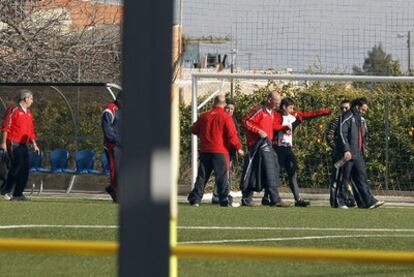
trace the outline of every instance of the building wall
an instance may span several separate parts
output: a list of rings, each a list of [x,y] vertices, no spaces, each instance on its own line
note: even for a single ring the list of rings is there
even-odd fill
[[[123,6],[121,5],[106,3],[95,3],[88,0],[41,0],[37,5],[39,5],[40,9],[45,10],[65,9],[69,15],[70,21],[70,29],[73,30],[84,28],[90,26],[113,24],[122,24],[123,16]]]

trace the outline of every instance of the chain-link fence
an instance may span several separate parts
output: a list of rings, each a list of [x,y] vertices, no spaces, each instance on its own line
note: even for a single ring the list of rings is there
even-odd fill
[[[187,59],[199,58],[201,60],[212,58],[219,53],[221,61],[227,55],[226,63],[230,64],[233,56],[236,67],[242,70],[253,69],[282,69],[291,68],[293,72],[352,73],[354,66],[361,67],[368,52],[376,45],[382,45],[383,49],[395,59],[399,61],[405,72],[411,58],[411,42],[410,33],[414,16],[414,2],[399,0],[368,0],[364,1],[350,0],[236,0],[178,0],[176,6],[176,22],[183,25],[183,32],[189,45],[187,49],[191,52]],[[190,66],[195,63],[186,63]],[[208,62],[203,66],[209,66]]]

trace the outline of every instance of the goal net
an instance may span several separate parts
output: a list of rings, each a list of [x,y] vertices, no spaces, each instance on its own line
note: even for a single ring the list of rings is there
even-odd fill
[[[184,36],[188,39],[189,44],[198,44],[200,59],[214,53],[231,56],[232,49],[236,50],[235,65],[241,70],[260,70],[267,69],[284,70],[288,67],[296,73],[305,73],[309,72],[351,74],[355,65],[361,67],[367,51],[381,44],[383,49],[395,59],[399,61],[406,71],[410,58],[410,42],[408,36],[414,16],[414,2],[399,0],[384,1],[370,0],[365,1],[349,0],[299,0],[295,1],[285,0],[263,0],[259,1],[243,0],[188,0],[182,1],[180,16],[177,16],[177,21],[182,23]]]

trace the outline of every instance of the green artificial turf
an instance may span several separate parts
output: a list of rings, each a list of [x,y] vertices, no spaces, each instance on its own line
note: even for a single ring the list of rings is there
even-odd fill
[[[295,208],[244,207],[236,208],[222,208],[208,204],[204,204],[197,208],[184,204],[179,205],[178,230],[178,242],[195,243],[196,241],[227,240],[241,239],[247,241],[222,243],[218,245],[236,245],[278,247],[309,247],[404,251],[414,251],[414,208],[393,208],[387,207],[374,210],[364,210],[356,209],[342,210],[325,207]],[[375,265],[336,263],[308,263],[296,261],[255,261],[191,259],[179,258],[179,276],[414,276],[414,266]],[[60,225],[118,225],[118,206],[108,201],[65,199],[51,199],[37,198],[30,202],[18,202],[0,201],[0,226],[37,224]],[[0,276],[117,276],[117,257],[100,257],[38,254],[3,252],[0,256]],[[105,228],[100,229],[78,228],[24,228],[0,229],[0,237],[36,238],[117,241],[118,230]],[[185,229],[192,226],[204,226],[208,229]],[[254,227],[267,227],[280,229],[259,230]],[[229,229],[210,229],[211,226],[224,227]],[[325,238],[333,235],[349,237],[333,238]],[[235,227],[252,227],[248,230],[233,228]],[[325,237],[317,239],[302,239],[305,237]],[[386,230],[366,230],[367,228],[386,229]],[[353,229],[357,228],[365,230],[344,230],[344,228]],[[269,239],[275,241],[251,241]],[[338,228],[333,231],[326,228]],[[364,237],[354,237],[360,235]]]
[[[36,199],[29,202],[0,201],[0,226],[41,224],[48,225],[117,225],[118,206],[109,201],[89,200],[43,199]],[[26,277],[33,276],[116,276],[117,268],[117,257],[104,257],[36,254],[5,252],[0,254],[0,276],[22,276]],[[11,237],[15,238],[67,240],[99,240],[112,241],[117,240],[118,229],[60,228],[18,228],[16,229],[0,229],[0,238]]]
[[[243,207],[237,208],[224,208],[207,204],[198,207],[192,207],[188,205],[180,205],[178,238],[179,242],[194,243],[198,241],[225,240],[247,240],[242,242],[226,242],[218,245],[236,245],[278,247],[300,247],[354,249],[405,251],[414,251],[414,208],[384,208],[372,210],[353,209],[345,210],[322,207],[298,208]],[[319,262],[315,263],[303,262],[259,261],[180,259],[179,264],[180,276],[414,276],[414,266],[375,265]],[[283,227],[287,230],[242,230],[231,227],[265,227],[276,228]],[[230,227],[226,230],[218,229],[183,229],[183,226],[205,226]],[[327,236],[349,236],[340,238],[303,239],[307,237],[325,237]],[[255,239],[275,239],[275,241],[248,241]],[[348,229],[367,229],[372,230],[350,230]],[[293,228],[303,228],[303,230],[294,230]],[[278,241],[281,237],[288,240]],[[392,231],[396,229],[408,229],[406,230]],[[336,227],[337,230],[328,230]],[[317,228],[312,230],[308,228]]]

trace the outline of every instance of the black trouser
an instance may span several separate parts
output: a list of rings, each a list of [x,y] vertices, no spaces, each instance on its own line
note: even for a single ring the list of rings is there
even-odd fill
[[[11,161],[11,167],[8,174],[5,186],[2,189],[2,194],[9,193],[14,189],[13,196],[22,196],[23,192],[26,187],[28,181],[29,171],[29,160],[28,145],[24,144],[11,143],[9,147],[9,153]]]
[[[330,205],[332,208],[336,208],[339,206],[343,206],[345,205],[351,207],[355,206],[355,200],[352,191],[347,187],[351,184],[346,184],[342,182],[344,166],[337,168],[335,167],[335,163],[343,158],[343,154],[333,153],[332,156],[332,170],[330,188],[329,186],[330,192]]]
[[[231,192],[232,184],[232,178],[233,162],[235,158],[235,155],[231,155],[231,153],[228,155],[230,156],[230,160],[228,174],[228,182],[229,192]],[[218,190],[216,185],[215,184],[213,191],[212,202],[216,204],[219,203],[219,195]]]
[[[376,203],[377,201],[373,196],[370,190],[366,170],[365,162],[363,157],[355,156],[343,166],[343,178],[341,184],[344,188],[351,183],[352,185],[356,203],[359,208],[368,208],[372,205]],[[340,198],[344,198],[344,195],[339,195]]]
[[[273,148],[268,145],[263,145],[258,151],[262,152],[256,155],[262,155],[262,172],[264,180],[264,184],[262,184],[265,189],[265,194],[270,198],[270,205],[277,203],[281,201],[278,190],[278,188],[280,181],[279,174],[280,170],[278,162],[277,156]],[[242,203],[247,205],[251,203],[253,194],[254,191],[249,187],[248,187],[242,191]]]
[[[277,146],[273,146],[277,154],[280,167],[285,169],[287,173],[288,177],[288,183],[296,201],[300,200],[299,187],[297,180],[297,162],[296,157],[293,151],[292,147]]]
[[[232,203],[231,197],[229,195],[228,174],[226,158],[225,154],[217,153],[200,153],[200,164],[198,169],[198,173],[194,187],[188,197],[189,204],[198,204],[201,202],[204,192],[205,187],[212,172],[214,169],[215,178],[216,182],[215,185],[217,188],[219,199],[219,203],[224,206],[228,205]]]

